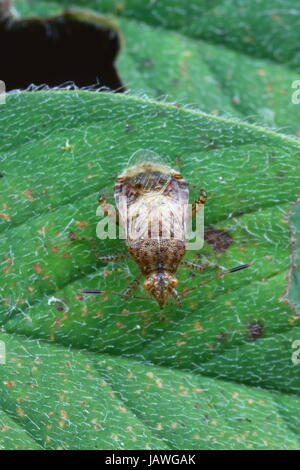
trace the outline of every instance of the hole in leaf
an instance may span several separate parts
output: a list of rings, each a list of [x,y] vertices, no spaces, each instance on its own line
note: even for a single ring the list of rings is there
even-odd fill
[[[73,12],[46,19],[32,18],[24,20],[13,20],[9,18],[2,19],[0,26],[0,42],[2,49],[0,77],[5,82],[7,91],[15,89],[24,89],[32,84],[39,85],[58,86],[71,81],[78,87],[90,86],[95,88],[104,87],[117,91],[125,91],[114,65],[115,60],[120,47],[120,38],[117,31],[107,23],[94,20],[86,14],[84,20],[80,20],[80,15]]]

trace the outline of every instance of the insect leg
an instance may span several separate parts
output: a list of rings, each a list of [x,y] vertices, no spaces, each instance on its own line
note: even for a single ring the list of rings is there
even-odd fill
[[[181,306],[182,302],[181,303],[181,298],[178,292],[175,288],[172,288],[171,293],[172,297],[175,299],[178,306]]]
[[[190,288],[188,288],[188,292],[192,291],[196,289],[197,289],[203,285],[215,280],[222,278],[224,275],[236,272],[237,271],[245,269],[253,265],[253,263],[248,263],[250,264],[245,264],[223,271],[219,272],[216,276],[210,279],[204,280],[202,281],[200,285]]]
[[[121,260],[127,257],[128,256],[127,253],[116,253],[116,254],[100,256],[97,257],[97,259],[101,261],[112,262]]]
[[[200,189],[198,198],[196,200],[193,204],[192,207],[192,215],[195,216],[198,211],[203,207],[207,199],[207,194],[205,190],[204,189]]]
[[[218,265],[219,264],[212,263],[206,260],[201,261],[200,264],[187,260],[183,259],[185,260],[182,260],[180,264],[181,264],[190,268],[196,271],[203,271],[208,267],[214,267],[218,269],[223,269],[222,266]]]
[[[140,274],[132,281],[130,283],[126,289],[124,289],[121,293],[107,290],[91,289],[84,289],[80,291],[81,293],[96,294],[110,294],[117,295],[124,298],[126,300],[129,298],[135,298],[137,299],[150,300],[146,297],[134,296],[130,294],[136,289],[139,284],[142,275]]]
[[[75,232],[70,232],[68,235],[70,240],[75,241],[86,241],[90,242],[91,246],[92,249],[96,256],[97,258],[98,256],[98,252],[97,248],[96,239],[92,237],[78,237]]]
[[[127,257],[129,255],[126,253],[118,253],[109,255],[99,256],[99,251],[97,248],[97,241],[95,238],[91,237],[77,237],[76,233],[74,232],[70,232],[69,234],[69,238],[73,241],[87,241],[91,243],[91,247],[97,259],[97,260],[107,262],[114,261],[118,261],[123,259]]]
[[[205,280],[201,283],[204,284],[211,281],[216,279],[221,278],[225,275],[228,274],[245,269],[253,265],[253,263],[248,263],[250,264],[245,264],[237,266],[233,268],[223,271],[219,272],[214,278],[207,280]]]
[[[235,267],[224,271],[225,270],[223,270],[216,275],[215,278],[211,279],[207,281],[203,281],[203,283],[210,282],[210,281],[215,279],[222,278],[224,275],[236,272],[247,268],[253,265],[253,263],[248,263],[250,264],[246,264],[240,265]]]
[[[130,297],[130,295],[138,286],[140,282],[141,276],[143,275],[139,274],[134,280],[130,282],[130,283],[126,289],[122,291],[122,295],[126,298]]]
[[[131,296],[126,296],[122,293],[117,292],[108,290],[90,289],[83,289],[79,290],[80,293],[91,294],[101,294],[116,295],[125,298],[126,301],[129,298],[133,298],[138,299],[145,300],[149,301],[149,298],[145,297],[138,296],[134,296],[130,295]]]

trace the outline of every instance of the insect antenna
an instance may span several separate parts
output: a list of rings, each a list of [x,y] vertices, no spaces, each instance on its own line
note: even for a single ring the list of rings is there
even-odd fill
[[[145,297],[130,295],[129,296],[124,293],[121,293],[113,291],[106,290],[92,289],[82,289],[78,292],[82,293],[91,294],[110,294],[117,295],[126,299],[131,298],[147,300],[149,300],[149,298]]]
[[[254,263],[247,263],[249,264],[245,264],[223,271],[219,272],[215,277],[201,282],[201,286],[217,279],[219,279],[223,277],[224,275],[236,272],[247,268],[251,266],[253,266]],[[187,291],[189,292],[191,291],[199,288],[199,286],[194,286],[196,287],[188,288]]]

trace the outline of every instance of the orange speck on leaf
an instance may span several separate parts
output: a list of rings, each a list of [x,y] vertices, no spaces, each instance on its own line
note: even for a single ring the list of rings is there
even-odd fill
[[[194,325],[194,329],[198,330],[199,331],[203,331],[203,327],[199,321],[197,320]]]
[[[41,273],[43,270],[39,264],[35,264],[33,267],[33,269],[37,271],[39,273]]]
[[[257,69],[256,72],[259,76],[265,76],[267,72],[263,69]]]
[[[9,222],[11,219],[11,217],[7,214],[4,213],[0,213],[0,218],[1,218],[6,221]]]
[[[79,228],[85,228],[88,224],[88,222],[84,221],[77,221],[76,224]]]
[[[6,387],[11,388],[15,386],[16,384],[16,382],[12,381],[5,381],[3,382]]]
[[[35,200],[33,198],[33,190],[31,189],[29,189],[25,191],[24,190],[23,195],[26,197],[31,201]]]
[[[20,407],[18,406],[16,410],[17,411],[17,415],[20,417],[24,417],[24,410]]]
[[[62,419],[66,420],[68,419],[68,415],[66,411],[64,410],[60,410],[60,414],[62,418]]]

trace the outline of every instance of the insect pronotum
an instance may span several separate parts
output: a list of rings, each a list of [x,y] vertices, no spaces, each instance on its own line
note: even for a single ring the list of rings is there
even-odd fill
[[[206,266],[215,266],[220,270],[216,278],[222,277],[226,274],[247,268],[251,264],[244,264],[225,271],[218,265],[214,265],[209,263],[199,264],[183,259],[186,251],[187,239],[186,227],[187,217],[186,208],[189,198],[189,185],[178,171],[165,164],[159,162],[159,158],[154,152],[146,150],[139,150],[134,155],[134,162],[117,177],[114,190],[119,222],[126,234],[126,241],[129,253],[140,268],[140,275],[121,293],[110,291],[94,289],[85,289],[80,292],[93,294],[108,293],[114,294],[127,298],[131,297],[144,298],[131,295],[135,288],[139,285],[141,278],[145,277],[143,286],[162,308],[170,297],[180,304],[180,295],[176,289],[178,281],[175,275],[180,264],[186,265],[194,270],[203,271]],[[197,200],[193,203],[192,210],[193,215],[202,210],[207,198],[205,190],[201,189]],[[111,206],[106,201],[104,197],[100,197],[99,202],[107,215],[111,212]],[[99,258],[103,260],[112,261],[125,256],[113,255]]]

